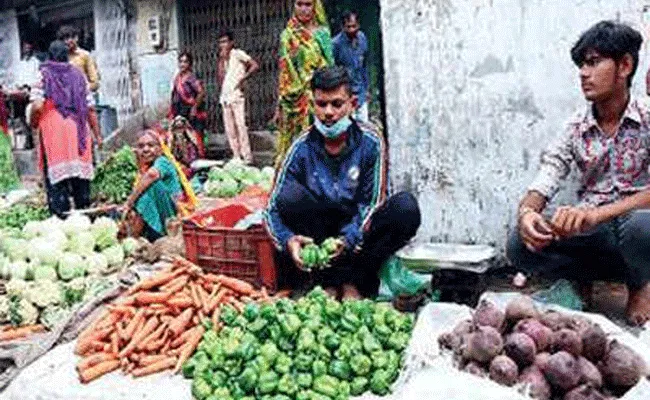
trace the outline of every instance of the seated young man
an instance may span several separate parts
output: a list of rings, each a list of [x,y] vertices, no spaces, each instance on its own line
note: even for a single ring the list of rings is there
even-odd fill
[[[352,94],[347,71],[341,67],[331,67],[315,71],[312,81],[315,111],[315,124],[294,142],[279,170],[266,214],[266,224],[280,251],[285,264],[291,265],[285,277],[294,288],[315,284],[322,285],[331,293],[344,298],[376,295],[379,283],[378,271],[383,262],[415,236],[420,224],[420,213],[416,199],[410,194],[403,192],[387,198],[387,156],[384,140],[371,126],[357,123],[350,117],[355,109],[355,99]],[[329,237],[338,238],[338,248],[331,260],[330,268],[311,272],[305,271],[300,255],[304,246],[311,243],[319,244]]]
[[[645,324],[650,317],[650,205],[650,109],[631,96],[630,87],[637,67],[642,38],[639,32],[626,25],[603,20],[582,35],[571,51],[572,60],[579,68],[580,83],[588,105],[570,121],[566,129],[554,143],[542,154],[540,171],[519,206],[517,231],[512,233],[507,246],[507,256],[515,266],[531,273],[541,273],[556,277],[562,276],[582,282],[591,282],[595,280],[621,281],[626,283],[630,292],[627,313],[629,323],[637,325]],[[559,207],[549,221],[542,214],[548,202],[558,190],[560,182],[568,176],[574,163],[580,176],[579,201],[577,205]]]

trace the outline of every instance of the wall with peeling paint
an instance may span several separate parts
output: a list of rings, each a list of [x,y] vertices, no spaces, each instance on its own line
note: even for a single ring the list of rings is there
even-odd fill
[[[516,204],[536,172],[539,153],[552,138],[561,132],[564,123],[577,108],[584,105],[577,79],[577,71],[569,56],[569,49],[582,31],[602,19],[620,19],[642,30],[643,0],[381,0],[386,92],[387,128],[390,139],[391,179],[396,190],[409,190],[417,194],[423,213],[423,221],[418,240],[490,243],[501,247],[514,218]],[[642,63],[635,82],[635,92],[641,93],[646,68],[646,46],[642,50]],[[570,182],[558,202],[571,201],[573,189]]]

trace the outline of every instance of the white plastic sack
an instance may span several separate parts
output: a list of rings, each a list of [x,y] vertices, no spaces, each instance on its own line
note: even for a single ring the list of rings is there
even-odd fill
[[[458,323],[471,317],[470,308],[466,306],[446,303],[431,303],[421,310],[414,332],[412,340],[414,363],[426,366],[408,381],[401,391],[401,399],[413,399],[420,398],[445,400],[450,399],[526,399],[514,389],[501,386],[485,378],[480,378],[458,370],[453,364],[452,356],[448,351],[441,352],[436,339],[440,334],[450,331]],[[644,358],[646,364],[650,367],[650,344],[647,340],[648,336],[635,337],[601,315],[573,311],[557,306],[537,304],[540,310],[554,309],[563,313],[582,316],[600,325],[610,339],[615,339],[633,349]],[[629,391],[621,400],[650,400],[650,382],[643,378],[640,383]],[[510,299],[519,294],[513,293],[486,293],[481,298],[491,301],[503,310]]]

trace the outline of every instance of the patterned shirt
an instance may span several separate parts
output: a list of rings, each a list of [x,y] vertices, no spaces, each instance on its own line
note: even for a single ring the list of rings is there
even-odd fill
[[[529,190],[538,192],[550,200],[557,192],[561,183],[569,174],[574,163],[580,172],[580,186],[578,193],[581,205],[590,205],[597,206],[617,201],[624,197],[650,189],[650,108],[632,97],[628,105],[615,135],[608,137],[599,127],[594,114],[592,106],[574,116],[569,122],[566,130],[542,153],[540,170]]]

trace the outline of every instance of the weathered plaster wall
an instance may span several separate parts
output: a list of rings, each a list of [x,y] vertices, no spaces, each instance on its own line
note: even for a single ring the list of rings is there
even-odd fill
[[[11,9],[0,12],[0,85],[12,86],[15,78],[14,73],[14,69],[20,59],[20,47],[18,27],[15,10]]]
[[[177,2],[173,0],[160,0],[156,1],[146,0],[137,0],[137,44],[138,62],[140,66],[140,72],[143,106],[148,107],[155,107],[164,102],[168,102],[171,91],[171,83],[177,68],[177,57],[179,46],[179,38],[177,8]],[[147,20],[155,15],[162,16],[162,30],[163,46],[159,48],[153,48],[149,42]]]
[[[601,19],[620,19],[642,29],[643,1],[636,0],[381,0],[388,130],[390,144],[391,178],[395,189],[417,192],[424,216],[418,240],[492,243],[501,246],[514,217],[515,205],[536,172],[539,153],[551,139],[561,131],[564,122],[583,101],[577,82],[577,71],[569,58],[569,49],[582,31]],[[635,91],[640,92],[646,71],[645,46],[642,52],[642,64],[635,82]]]
[[[140,102],[136,77],[137,66],[134,62],[134,30],[132,20],[133,11],[128,1],[114,2],[109,2],[102,0],[94,0],[94,15],[96,48],[94,53],[101,77],[100,86],[100,104],[106,104],[114,107],[117,111],[119,121],[122,122],[133,114],[140,106]]]

